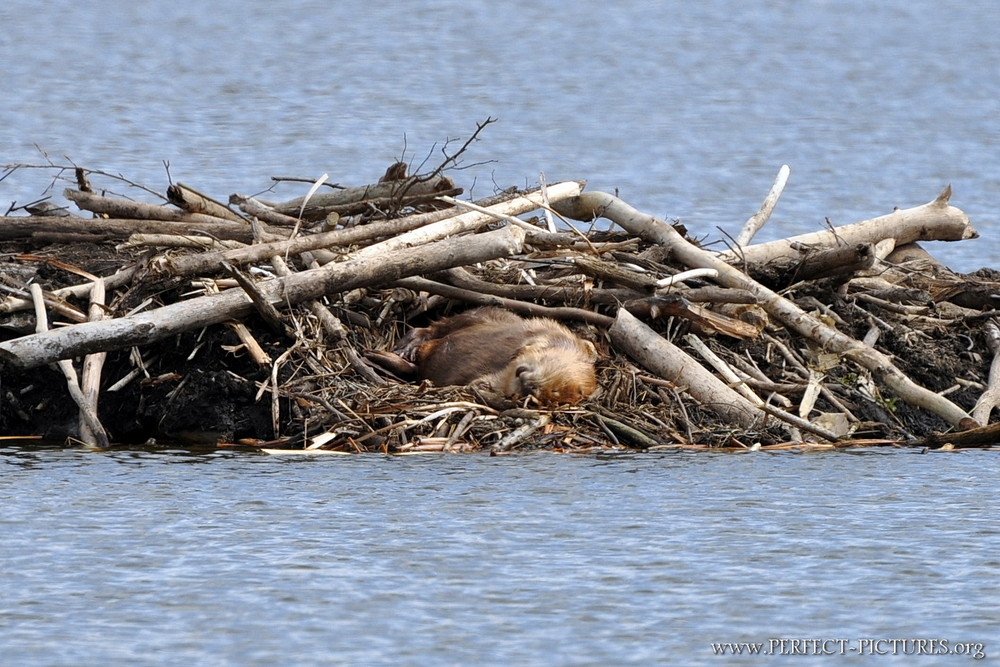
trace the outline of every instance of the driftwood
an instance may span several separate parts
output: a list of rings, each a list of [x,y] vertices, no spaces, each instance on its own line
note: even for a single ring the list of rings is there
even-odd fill
[[[590,192],[555,206],[562,215],[578,220],[591,220],[601,217],[608,218],[628,231],[669,248],[673,256],[685,266],[711,268],[719,272],[718,281],[728,287],[747,290],[759,299],[759,304],[773,318],[829,350],[862,365],[903,400],[931,411],[955,426],[970,418],[966,411],[945,398],[918,385],[897,369],[890,359],[876,350],[837,331],[791,302],[756,282],[724,261],[721,257],[701,249],[687,241],[669,224],[653,216],[640,212],[618,198],[606,193]],[[947,205],[948,189],[938,199],[924,206],[859,224],[854,229],[879,228],[886,226],[904,235],[907,243],[915,240],[912,236],[927,232],[930,215],[945,216],[945,228],[958,233],[957,238],[970,238],[974,233],[964,213]],[[899,225],[891,225],[888,218],[898,219]],[[878,236],[887,237],[886,230],[880,229]],[[847,235],[839,232],[830,236],[835,238]]]
[[[948,204],[951,196],[951,189],[948,185],[936,199],[918,207],[895,211],[886,215],[833,229],[810,233],[770,242],[742,247],[738,250],[722,253],[718,256],[725,261],[747,265],[761,264],[780,259],[798,261],[810,251],[846,245],[874,244],[891,239],[896,247],[923,240],[957,241],[976,238],[978,234],[962,211]]]
[[[251,225],[220,220],[213,218],[214,222],[169,221],[129,218],[105,219],[99,218],[82,220],[77,218],[41,216],[35,217],[0,217],[0,240],[10,240],[36,237],[42,234],[87,237],[93,242],[127,239],[132,234],[139,233],[173,235],[206,236],[213,238],[235,240],[247,243],[254,242],[254,234]],[[280,228],[266,227],[268,234],[287,237],[289,232]]]
[[[171,203],[189,213],[196,213],[203,214],[213,217],[240,222],[241,218],[227,207],[211,198],[183,184],[178,183],[170,185],[167,189],[167,197]]]
[[[229,207],[180,183],[166,189],[172,207],[94,195],[87,176],[101,173],[75,170],[77,186],[65,195],[102,218],[67,218],[56,205],[37,216],[0,219],[0,240],[15,246],[0,262],[1,363],[7,371],[0,423],[31,423],[40,385],[16,383],[58,363],[82,420],[75,437],[100,447],[124,427],[114,418],[137,393],[145,406],[163,404],[154,436],[171,438],[188,427],[167,426],[168,418],[209,431],[208,442],[229,441],[250,427],[218,425],[197,415],[219,402],[227,414],[256,416],[255,447],[267,431],[279,446],[408,453],[487,450],[501,456],[516,448],[588,449],[727,446],[757,448],[806,447],[890,444],[948,426],[963,428],[987,422],[997,403],[997,372],[974,368],[925,371],[938,355],[913,353],[913,340],[937,345],[946,331],[953,346],[996,354],[995,325],[988,322],[1000,285],[993,275],[965,276],[952,273],[915,248],[918,239],[968,239],[977,236],[962,211],[949,205],[950,189],[930,203],[841,228],[750,246],[753,235],[768,218],[788,180],[783,166],[762,206],[747,222],[730,253],[708,252],[687,239],[686,232],[602,192],[582,192],[581,182],[556,183],[532,192],[506,192],[474,203],[455,199],[455,182],[439,173],[410,178],[398,163],[376,184],[325,192],[311,179],[311,195],[276,204],[231,194]],[[471,305],[491,305],[567,323],[600,350],[598,393],[574,409],[537,410],[468,388],[441,388],[403,384],[368,364],[412,327]],[[86,248],[110,242],[124,259],[117,273],[89,267]],[[603,216],[622,229],[582,232],[554,222],[553,213],[585,222]],[[83,284],[45,283],[47,276],[31,269],[40,266]],[[89,241],[36,252],[22,248],[70,239]],[[932,446],[961,442],[944,433],[924,440]],[[252,401],[229,404],[241,391],[249,385]],[[73,359],[82,359],[83,380],[77,383]],[[49,316],[62,325],[42,331]],[[323,227],[301,224],[323,218]]]
[[[330,212],[336,212],[342,216],[363,212],[370,209],[399,208],[417,202],[426,202],[441,194],[461,194],[462,190],[455,187],[454,181],[450,177],[438,175],[430,177],[416,176],[397,181],[389,181],[363,187],[339,189],[333,192],[316,194],[309,198],[301,197],[273,205],[272,209],[281,214],[309,221],[323,220]]]
[[[226,219],[211,215],[207,215],[200,213],[190,213],[166,207],[123,199],[106,197],[71,189],[65,189],[64,196],[78,205],[81,209],[116,218],[130,218],[180,222],[217,223]]]
[[[92,444],[105,448],[109,445],[108,436],[97,415],[96,408],[96,401],[92,403],[81,389],[77,373],[73,365],[67,360],[59,360],[57,366],[64,375],[67,385],[67,390],[79,409],[79,418],[84,426],[82,435],[85,443]],[[43,335],[49,331],[47,322],[47,318],[41,295],[41,289],[38,285],[32,284],[30,289],[36,305],[36,335]]]
[[[184,256],[174,259],[165,258],[162,270],[178,275],[188,275],[215,270],[225,261],[236,265],[262,261],[276,255],[286,256],[324,248],[345,246],[363,241],[387,237],[391,242],[370,247],[366,252],[374,254],[397,248],[424,243],[453,234],[476,229],[493,220],[493,214],[461,214],[458,210],[450,209],[400,218],[298,237],[289,240],[256,245],[243,249]],[[530,195],[518,198],[506,198],[498,202],[488,202],[498,214],[518,214],[538,207],[538,197]],[[581,186],[577,183],[570,183],[559,190],[562,197],[579,193]],[[407,237],[404,232],[414,232]]]
[[[752,428],[762,417],[756,406],[709,372],[693,358],[622,309],[609,330],[614,345],[660,377],[679,385],[698,402],[732,424],[733,428],[745,429]]]
[[[76,327],[53,330],[0,343],[0,360],[14,367],[31,368],[84,354],[147,344],[192,329],[206,326],[245,316],[254,309],[252,303],[241,290],[230,290],[219,294],[192,299],[128,317],[80,324]],[[260,285],[260,291],[271,303],[294,303],[370,285],[391,282],[404,277],[487,260],[519,252],[524,233],[516,229],[506,228],[481,234],[474,238],[460,237],[416,248],[395,249],[366,259],[355,259],[265,282]]]

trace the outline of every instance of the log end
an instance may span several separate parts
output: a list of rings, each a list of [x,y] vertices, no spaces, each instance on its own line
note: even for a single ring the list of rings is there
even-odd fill
[[[952,189],[950,184],[948,184],[933,202],[935,205],[942,206],[947,206],[950,200],[952,193]]]

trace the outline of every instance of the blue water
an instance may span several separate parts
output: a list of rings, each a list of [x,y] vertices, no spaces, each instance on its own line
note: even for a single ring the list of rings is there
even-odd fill
[[[120,664],[744,664],[761,660],[713,656],[710,643],[775,639],[934,639],[984,643],[988,663],[1000,649],[999,539],[994,499],[998,465],[995,452],[695,455],[334,457],[282,459],[244,453],[124,452],[109,454],[10,445],[0,449],[0,662],[13,665]],[[931,200],[948,184],[983,237],[929,249],[960,271],[1000,264],[995,224],[1000,193],[1000,5],[990,2],[807,0],[800,2],[509,2],[242,2],[186,3],[5,0],[0,6],[0,163],[82,163],[163,191],[171,177],[221,199],[268,188],[271,176],[319,177],[349,185],[374,181],[395,158],[435,165],[488,117],[497,117],[451,175],[476,197],[513,184],[581,178],[659,216],[681,219],[696,237],[722,238],[755,212],[782,163],[792,167],[789,185],[762,239],[863,219]],[[24,169],[0,182],[0,205],[62,190],[51,170]],[[942,656],[880,655],[879,664],[942,664]],[[146,199],[120,182],[94,177],[97,186]],[[282,185],[272,197],[300,195],[305,186]],[[869,660],[852,652],[834,660]]]
[[[985,643],[995,656],[1000,582],[1000,535],[993,507],[995,453],[868,452],[861,454],[633,455],[573,457],[564,455],[279,458],[244,454],[126,453],[98,455],[76,451],[33,451],[0,449],[0,498],[3,528],[0,621],[5,664],[562,664],[689,664],[713,662],[710,642],[766,641],[770,638],[932,638]]]

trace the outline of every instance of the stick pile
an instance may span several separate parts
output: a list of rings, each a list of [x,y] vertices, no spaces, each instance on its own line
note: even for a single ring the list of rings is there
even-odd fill
[[[170,184],[161,204],[142,203],[96,190],[89,181],[108,174],[77,168],[63,197],[86,216],[48,201],[10,209],[0,222],[2,302],[0,429],[5,435],[70,437],[99,448],[158,440],[334,452],[509,451],[516,449],[823,448],[870,445],[983,446],[997,440],[989,415],[1000,402],[1000,328],[993,318],[1000,280],[993,270],[959,276],[937,263],[917,242],[976,238],[965,213],[949,204],[950,188],[928,203],[852,224],[768,243],[751,243],[782,193],[789,172],[783,167],[762,206],[728,245],[714,251],[691,240],[684,228],[637,210],[615,196],[566,181],[526,191],[507,190],[475,203],[458,198],[463,192],[441,169],[413,177],[397,162],[372,186],[324,189],[320,181],[304,196],[279,203],[234,193],[225,204],[181,184]],[[365,352],[389,349],[410,328],[477,304],[563,320],[600,350],[598,393],[579,406],[551,410],[477,394],[472,388],[420,386],[399,381],[370,362]],[[4,177],[28,165],[11,165]]]

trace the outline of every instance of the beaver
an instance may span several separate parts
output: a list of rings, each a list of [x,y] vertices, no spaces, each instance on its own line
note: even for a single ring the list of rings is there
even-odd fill
[[[530,396],[543,405],[576,404],[594,392],[597,386],[594,365],[597,356],[594,344],[579,337],[562,324],[547,318],[526,319],[502,308],[482,307],[434,322],[428,327],[412,329],[396,346],[394,353],[413,365],[416,376],[440,386],[451,385],[472,385],[518,400]]]

